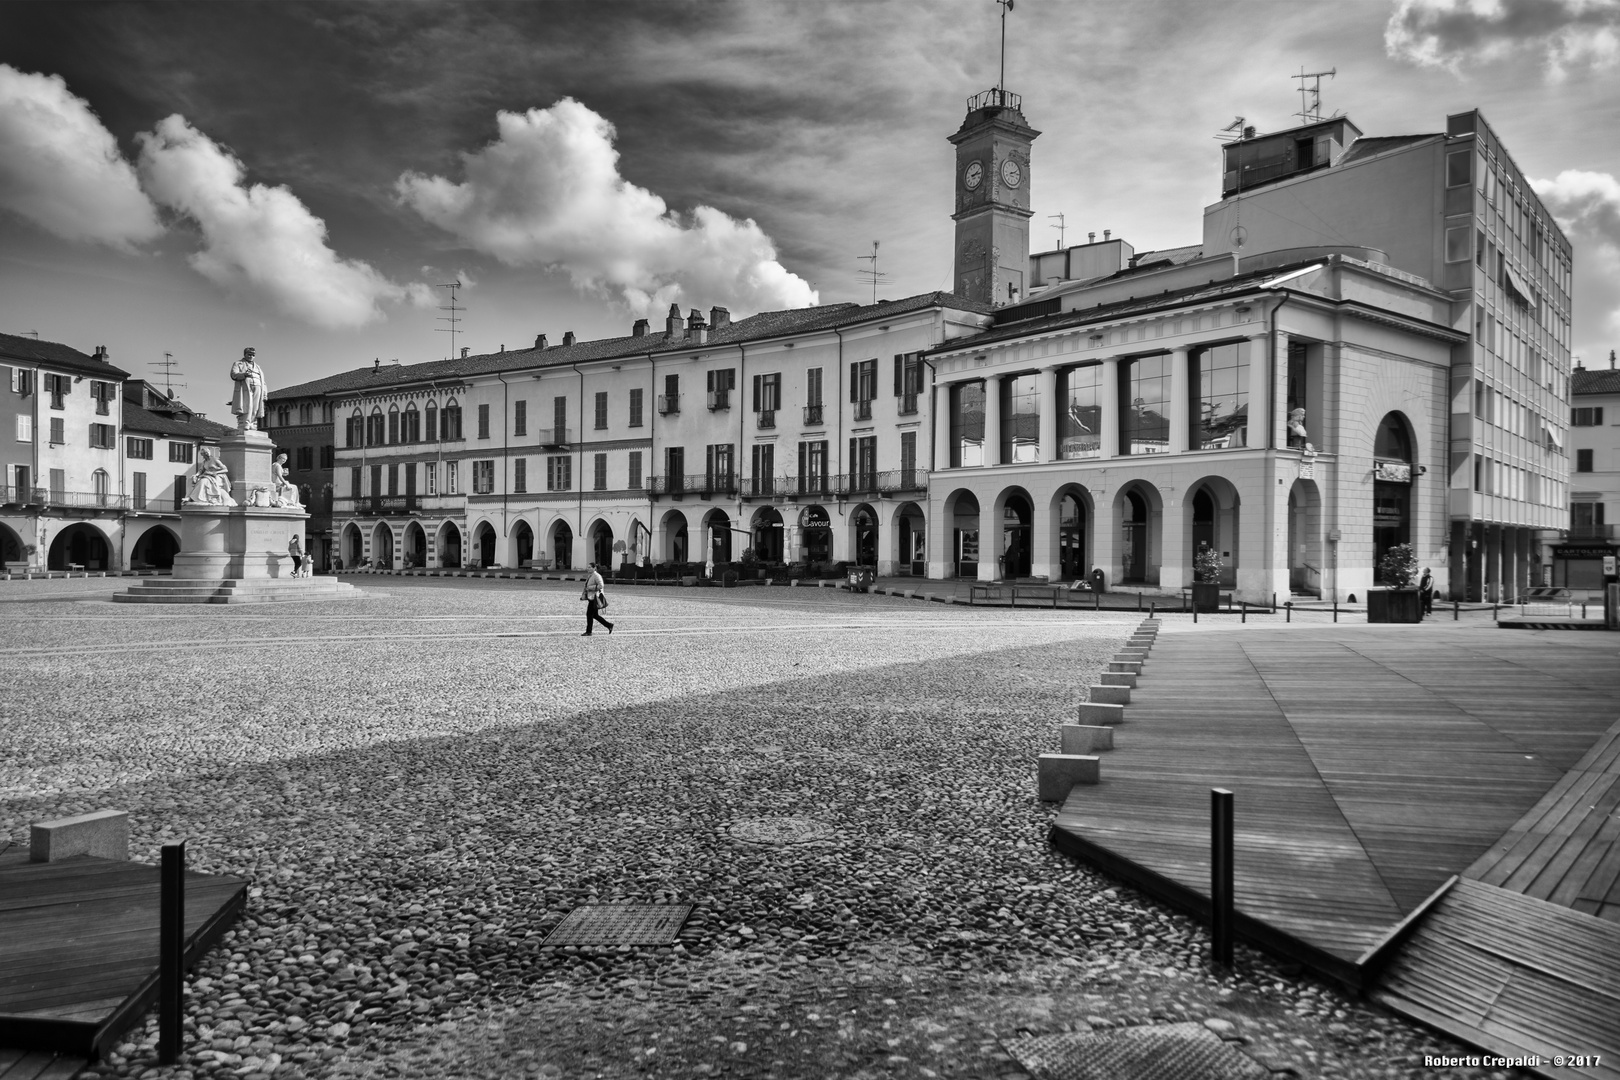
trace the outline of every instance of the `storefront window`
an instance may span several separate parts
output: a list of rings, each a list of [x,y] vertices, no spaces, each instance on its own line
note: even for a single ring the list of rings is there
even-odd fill
[[[1191,357],[1193,379],[1189,380],[1195,388],[1194,409],[1189,410],[1191,426],[1189,445],[1193,449],[1209,450],[1242,447],[1247,444],[1248,410],[1248,341],[1220,345],[1198,350]]]
[[[954,468],[978,467],[984,464],[983,446],[985,429],[984,401],[985,395],[984,384],[981,380],[954,384],[951,390],[950,466]]]
[[[1032,462],[1040,460],[1040,413],[1038,376],[1033,372],[1002,379],[1001,385],[1001,461],[1005,463]]]
[[[1136,455],[1168,452],[1169,441],[1170,356],[1164,354],[1128,361],[1122,384],[1126,389],[1120,404],[1120,450],[1122,454]]]
[[[1066,369],[1059,373],[1058,395],[1061,409],[1058,419],[1059,459],[1077,459],[1097,457],[1101,452],[1102,367],[1099,363]]]

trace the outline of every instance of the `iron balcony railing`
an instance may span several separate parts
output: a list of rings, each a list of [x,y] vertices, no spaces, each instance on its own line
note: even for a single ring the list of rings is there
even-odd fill
[[[918,411],[918,401],[919,395],[916,393],[907,393],[902,395],[898,411],[899,415],[915,415]]]
[[[872,401],[869,399],[862,399],[854,402],[854,419],[857,421],[864,421],[871,420],[872,416]]]
[[[649,479],[648,489],[651,494],[676,496],[691,494],[706,496],[716,494],[736,494],[739,489],[738,478],[733,474],[687,474],[680,476],[654,476]]]
[[[780,476],[746,477],[741,483],[741,493],[744,497],[759,498],[793,494],[795,482],[793,477]]]
[[[785,489],[793,494],[825,497],[833,494],[833,488],[829,477],[825,475],[812,475],[784,479]]]
[[[809,426],[818,426],[824,424],[824,406],[820,404],[804,406],[804,425]]]
[[[679,404],[680,394],[675,394],[658,395],[657,407],[659,413],[663,415],[678,414],[680,410]]]
[[[908,470],[888,470],[840,474],[833,478],[834,493],[856,496],[865,495],[884,495],[927,491],[927,470],[912,469]]]
[[[537,428],[536,433],[538,444],[543,447],[562,446],[569,445],[572,441],[571,437],[572,429],[565,427]]]
[[[1601,524],[1583,523],[1573,525],[1565,531],[1566,538],[1570,540],[1609,540],[1616,538],[1616,527],[1611,524]]]
[[[757,427],[761,429],[774,429],[776,426],[776,410],[759,410],[756,415],[757,417]]]
[[[33,505],[68,508],[117,510],[127,508],[128,496],[109,493],[53,490],[47,487],[21,487],[14,485],[0,485],[4,492],[3,501],[8,504],[21,505]]]
[[[1021,111],[1021,95],[1003,90],[999,88],[993,88],[975,95],[967,99],[967,108],[969,112],[992,107],[1009,108]]]
[[[729,390],[708,391],[708,410],[713,411],[729,410]],[[679,411],[677,410],[660,410],[664,411]]]
[[[340,497],[331,497],[329,513],[338,514],[351,514],[384,516],[408,513],[458,511],[464,510],[467,504],[467,494],[425,495],[419,493],[415,495]]]

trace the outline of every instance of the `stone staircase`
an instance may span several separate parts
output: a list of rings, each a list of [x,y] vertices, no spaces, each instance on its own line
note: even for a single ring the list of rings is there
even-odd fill
[[[143,580],[124,591],[115,593],[112,598],[117,603],[194,604],[237,604],[358,599],[364,595],[351,584],[330,576],[312,578],[208,579],[153,578]]]

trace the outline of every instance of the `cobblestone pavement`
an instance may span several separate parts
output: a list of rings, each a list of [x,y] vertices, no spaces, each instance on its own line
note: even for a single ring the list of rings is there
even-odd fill
[[[251,878],[249,911],[189,981],[187,1052],[178,1067],[155,1066],[155,1019],[138,1028],[91,1075],[110,1077],[1026,1077],[1003,1043],[1022,1035],[1198,1020],[1282,1076],[1483,1077],[1510,1073],[1424,1067],[1424,1054],[1466,1054],[1464,1048],[1245,949],[1233,974],[1209,968],[1204,928],[1050,851],[1044,839],[1055,808],[1034,800],[1034,760],[1137,618],[1135,614],[974,609],[820,590],[614,589],[615,635],[582,640],[578,584],[377,578],[361,601],[223,608],[113,606],[114,580],[0,584],[0,837],[23,844],[29,821],[111,807],[131,812],[134,857],[155,860],[159,844],[187,836],[194,868]],[[693,903],[695,911],[673,946],[591,949],[541,944],[577,904],[613,901]]]

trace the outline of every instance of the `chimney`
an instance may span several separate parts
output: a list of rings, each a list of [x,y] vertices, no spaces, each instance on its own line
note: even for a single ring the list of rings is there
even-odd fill
[[[1609,360],[1610,360],[1610,369],[1612,370],[1616,368],[1616,350],[1611,349]]]
[[[1092,232],[1088,232],[1088,243],[1096,243],[1096,234],[1093,230]]]
[[[1253,138],[1256,133],[1256,128],[1252,125],[1243,127],[1243,133],[1242,137],[1245,139]]]
[[[729,310],[724,307],[716,306],[711,308],[709,322],[711,332],[717,332],[730,325]]]
[[[374,372],[380,371],[380,358],[374,358]]]
[[[692,309],[688,318],[686,326],[686,338],[700,344],[706,341],[706,326],[702,312],[698,309]]]
[[[576,340],[574,332],[570,330],[565,332],[562,341],[562,345],[566,347],[574,345]]]
[[[646,336],[649,328],[649,320],[643,318],[635,321],[632,330],[632,336],[638,338]]]
[[[682,325],[682,321],[678,304],[672,303],[666,318],[666,327],[665,338],[671,340],[676,338]]]
[[[461,349],[460,357],[464,359],[467,358],[470,352],[470,347],[465,347],[464,345]]]
[[[1103,232],[1104,241],[1106,242],[1110,239],[1111,235],[1111,230],[1105,229]]]
[[[548,346],[547,336],[543,333],[536,336],[534,350],[543,350]]]
[[[110,359],[108,351],[105,346],[97,346],[93,355],[94,359],[104,363],[110,363]]]

